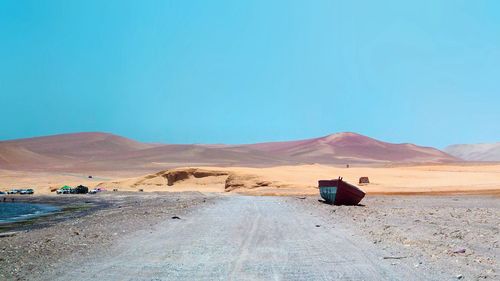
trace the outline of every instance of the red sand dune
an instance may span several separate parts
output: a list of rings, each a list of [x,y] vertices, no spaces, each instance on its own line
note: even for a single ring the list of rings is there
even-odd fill
[[[391,144],[353,133],[341,133],[319,138],[295,141],[263,143],[244,145],[196,145],[146,144],[111,134],[101,133],[78,133],[5,141],[0,142],[0,169],[39,170],[95,170],[99,169],[112,170],[136,169],[157,170],[170,167],[192,165],[234,165],[265,166],[307,163],[311,162],[328,164],[339,163],[439,162],[457,161],[457,159],[437,149],[409,144]]]
[[[417,146],[412,144],[395,144],[384,142],[355,133],[338,133],[319,138],[295,141],[262,143],[247,145],[248,147],[283,157],[291,157],[299,160],[322,163],[343,162],[353,161],[354,162],[439,162],[456,161],[458,159],[434,148]]]

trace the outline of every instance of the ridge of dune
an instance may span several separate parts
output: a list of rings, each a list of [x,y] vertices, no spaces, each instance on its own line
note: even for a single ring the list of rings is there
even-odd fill
[[[380,141],[360,134],[349,132],[345,132],[328,135],[323,137],[317,138],[294,141],[261,143],[246,145],[246,147],[267,152],[284,157],[295,157],[306,161],[322,163],[326,163],[350,159],[355,161],[368,162],[436,162],[457,161],[458,159],[435,148],[419,146],[407,143],[397,144]]]
[[[63,170],[68,171],[105,170],[156,170],[188,165],[263,166],[315,163],[330,164],[363,163],[385,163],[448,162],[459,160],[437,149],[409,144],[394,144],[381,141],[351,132],[338,133],[316,138],[300,140],[239,145],[173,144],[154,144],[144,143],[108,133],[88,132],[84,133],[65,134],[5,141],[0,141],[0,168],[9,169]]]

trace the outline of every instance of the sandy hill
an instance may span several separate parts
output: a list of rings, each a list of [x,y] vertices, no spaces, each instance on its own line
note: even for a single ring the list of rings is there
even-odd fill
[[[226,166],[237,165],[246,165],[257,166],[268,165],[291,164],[293,160],[270,156],[263,152],[253,150],[243,147],[235,147],[225,146],[215,147],[200,145],[161,145],[161,146],[112,155],[98,162],[87,163],[93,165],[98,165],[103,166],[112,165],[125,168],[132,166],[147,169],[148,167],[153,168],[170,167],[192,165],[214,165],[214,164]]]
[[[496,143],[470,144],[462,144],[452,145],[445,148],[446,152],[458,158],[468,161],[500,161],[500,142]]]
[[[247,145],[246,147],[266,152],[273,155],[286,158],[291,158],[305,162],[327,163],[370,162],[439,162],[456,161],[457,159],[435,148],[417,146],[413,144],[395,144],[384,142],[355,133],[338,133],[323,137],[296,141],[263,143]]]
[[[4,141],[0,142],[0,168],[21,169],[39,169],[62,168],[72,167],[80,163],[84,163],[94,159],[98,160],[117,155],[134,151],[155,147],[155,145],[137,142],[126,138],[106,133],[89,132],[85,133],[65,134],[16,140]]]
[[[146,170],[155,171],[167,168],[194,165],[202,166],[211,165],[234,166],[268,166],[311,163],[321,163],[326,164],[343,163],[437,162],[457,161],[457,159],[437,149],[409,144],[391,144],[353,133],[341,133],[319,138],[295,141],[263,143],[244,145],[146,144],[115,135],[104,133],[77,133],[6,141],[0,142],[0,169],[25,170],[95,171],[110,170]]]

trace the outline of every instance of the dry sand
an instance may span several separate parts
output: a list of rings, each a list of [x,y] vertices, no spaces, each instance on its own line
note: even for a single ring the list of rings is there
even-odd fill
[[[165,172],[144,175],[142,171],[128,171],[108,173],[103,175],[95,174],[91,180],[87,174],[38,172],[0,171],[0,190],[31,187],[39,194],[50,194],[50,188],[66,185],[74,185],[83,184],[93,188],[98,185],[110,188],[117,188],[121,191],[136,191],[143,188],[145,192],[160,191],[192,191],[221,192],[228,191],[253,195],[297,195],[302,194],[309,195],[318,193],[317,180],[322,179],[330,179],[342,176],[347,182],[358,183],[359,177],[366,176],[370,178],[370,184],[361,186],[368,194],[454,193],[477,194],[500,194],[500,164],[435,164],[433,165],[393,166],[353,166],[349,168],[338,166],[316,165],[281,166],[265,168],[239,167],[199,167],[199,169],[217,174],[213,176],[195,177],[191,175],[188,179],[179,180],[169,187]],[[226,186],[228,175],[233,175],[233,179],[236,184],[229,188]],[[186,171],[188,168],[178,168],[177,171]],[[220,172],[228,174],[220,176]]]

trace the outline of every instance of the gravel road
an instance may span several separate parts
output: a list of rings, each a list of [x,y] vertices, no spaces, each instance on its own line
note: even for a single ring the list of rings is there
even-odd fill
[[[440,276],[426,276],[426,272],[417,271],[411,266],[389,259],[382,259],[389,254],[359,236],[303,204],[294,203],[295,198],[232,196],[228,196],[210,205],[188,213],[180,219],[168,219],[147,230],[141,230],[121,236],[111,248],[82,259],[70,265],[58,264],[55,270],[38,277],[38,280],[235,280],[446,280]]]

